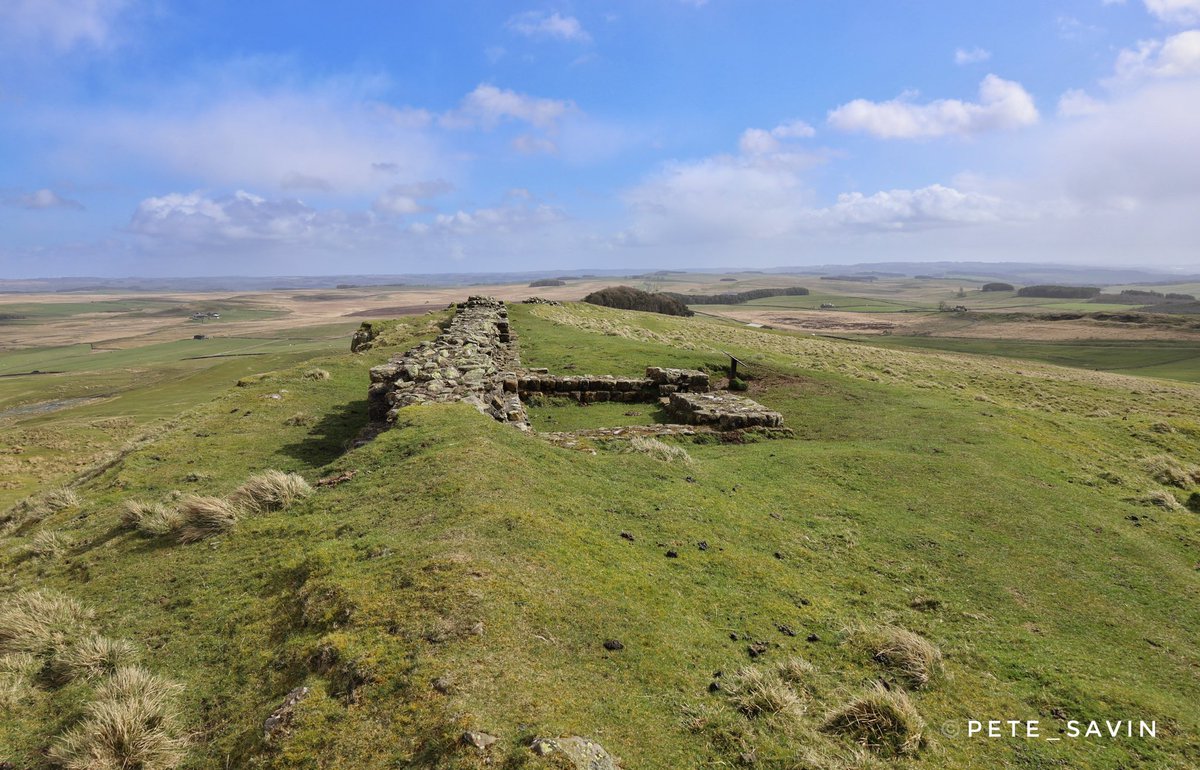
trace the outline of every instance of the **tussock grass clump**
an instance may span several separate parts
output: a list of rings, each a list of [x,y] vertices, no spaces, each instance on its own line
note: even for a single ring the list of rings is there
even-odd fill
[[[259,513],[285,509],[298,500],[308,496],[313,491],[310,485],[298,474],[286,473],[276,470],[269,470],[248,478],[229,498],[233,504],[251,513]]]
[[[329,371],[319,368],[314,367],[304,371],[302,376],[306,379],[319,381],[331,379],[331,375]]]
[[[70,538],[54,530],[41,530],[34,535],[24,547],[25,552],[34,558],[55,558],[69,551],[74,544]]]
[[[626,452],[645,454],[661,461],[668,462],[680,462],[690,465],[693,461],[687,450],[682,447],[666,443],[651,437],[636,436],[629,441]]]
[[[875,660],[900,675],[913,687],[918,689],[927,685],[942,670],[942,654],[937,647],[920,635],[896,626],[883,626],[876,629],[865,632],[866,641]]]
[[[44,494],[41,499],[41,505],[50,512],[56,512],[70,508],[78,507],[82,502],[78,494],[70,488],[62,487],[50,491]]]
[[[816,667],[800,656],[792,656],[777,663],[775,669],[781,680],[791,685],[807,685],[816,671]]]
[[[725,689],[731,703],[737,710],[750,717],[770,717],[781,716],[797,718],[805,712],[805,703],[781,676],[778,670],[766,670],[753,667],[745,667],[733,673],[726,684]]]
[[[1135,500],[1141,505],[1155,507],[1170,511],[1178,511],[1183,510],[1183,506],[1179,502],[1173,494],[1166,490],[1160,489],[1156,489],[1147,492]]]
[[[56,741],[49,751],[51,761],[69,770],[90,770],[126,768],[145,770],[168,770],[177,766],[184,758],[184,742],[179,736],[178,722],[173,701],[179,687],[139,668],[128,667],[119,669],[97,689],[97,699],[86,707],[84,719],[75,727]]]
[[[283,422],[285,426],[298,427],[307,426],[313,423],[314,419],[311,415],[303,412],[299,412],[287,418]]]
[[[126,527],[135,530],[141,534],[153,537],[168,535],[178,529],[183,523],[183,515],[179,510],[157,503],[151,504],[130,500],[124,503],[121,518],[122,524]]]
[[[1200,466],[1192,465],[1186,466],[1170,455],[1161,454],[1149,457],[1142,461],[1143,467],[1154,480],[1167,485],[1185,489],[1200,482]]]
[[[848,736],[863,746],[886,756],[901,756],[914,754],[926,745],[925,724],[906,693],[900,690],[889,690],[878,684],[871,689],[830,714],[822,727],[827,731]]]
[[[0,655],[0,707],[13,708],[32,692],[32,679],[42,667],[42,661],[30,653],[11,653],[4,655]]]
[[[175,533],[181,543],[191,543],[229,531],[235,526],[238,518],[235,508],[224,499],[218,497],[189,495],[180,500],[179,513],[181,522]]]
[[[95,679],[113,674],[119,670],[132,665],[136,661],[137,651],[133,644],[124,640],[116,640],[93,633],[70,645],[51,661],[50,672],[56,682],[63,683],[79,679]]]
[[[42,655],[54,650],[65,649],[70,640],[78,638],[85,632],[92,618],[92,613],[70,597],[45,592],[30,591],[16,594],[0,604],[0,654],[23,653]]]

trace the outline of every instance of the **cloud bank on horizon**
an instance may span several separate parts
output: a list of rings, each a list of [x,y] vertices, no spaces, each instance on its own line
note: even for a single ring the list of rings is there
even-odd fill
[[[504,268],[773,266],[846,261],[1001,260],[1200,268],[1200,0],[1093,0],[900,4],[876,0],[854,5],[675,0],[616,5],[597,2],[400,4],[360,0],[300,12],[282,0],[185,4],[162,0],[5,0],[0,9],[0,278],[63,275],[153,275],[465,272]]]

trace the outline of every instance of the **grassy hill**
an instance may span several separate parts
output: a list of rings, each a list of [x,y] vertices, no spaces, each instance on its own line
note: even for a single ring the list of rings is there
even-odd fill
[[[752,766],[778,768],[1174,768],[1200,765],[1200,603],[1200,519],[1184,507],[1200,480],[1200,386],[953,353],[895,350],[738,326],[570,304],[511,308],[525,364],[558,372],[637,374],[648,364],[716,368],[729,350],[748,363],[750,396],[783,414],[795,438],[678,444],[687,454],[636,452],[625,442],[582,441],[572,450],[497,423],[464,406],[410,407],[396,428],[359,447],[352,441],[365,422],[367,369],[401,348],[437,333],[430,317],[406,318],[392,331],[396,347],[327,356],[216,386],[171,420],[134,421],[146,435],[71,479],[49,479],[30,502],[11,509],[0,547],[6,614],[30,590],[81,603],[26,653],[16,631],[0,627],[0,761],[19,768],[48,766],[47,749],[105,699],[105,676],[55,676],[55,666],[93,632],[130,647],[118,656],[181,688],[170,699],[186,768],[552,767],[527,747],[537,737],[578,735],[597,740],[628,769]],[[312,482],[341,473],[348,477],[283,510],[242,516],[231,531],[189,544],[133,532],[121,522],[126,502],[175,504],[181,495],[225,496],[266,468],[297,473]],[[967,738],[966,719],[1039,719],[1050,736],[1068,719],[1155,719],[1157,738],[1049,740]],[[863,697],[909,702],[916,713],[886,730],[880,747],[862,749],[837,714]],[[556,428],[613,424],[614,408],[547,406],[533,422]],[[263,724],[290,691],[310,687],[279,734],[265,740]],[[927,640],[943,659],[889,653],[879,640]],[[499,737],[486,751],[462,743],[464,730]],[[66,483],[79,499],[51,493]]]

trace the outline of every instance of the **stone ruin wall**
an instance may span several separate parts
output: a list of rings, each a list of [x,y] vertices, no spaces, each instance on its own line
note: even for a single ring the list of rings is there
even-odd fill
[[[393,423],[396,410],[413,404],[467,402],[498,420],[528,427],[527,415],[518,395],[504,388],[505,381],[514,380],[520,363],[504,303],[493,298],[473,296],[457,306],[457,310],[444,332],[435,339],[421,344],[370,371],[371,383],[368,396],[368,410],[370,421],[378,423]]]
[[[783,417],[747,398],[725,392],[710,392],[709,375],[697,370],[648,367],[644,378],[626,378],[610,376],[551,376],[546,369],[522,369],[515,339],[509,323],[507,309],[503,301],[474,295],[456,306],[456,313],[442,334],[392,358],[388,363],[372,368],[368,401],[369,419],[381,427],[393,422],[398,409],[415,404],[465,402],[500,421],[530,429],[523,400],[539,397],[565,397],[581,402],[662,403],[671,418],[689,426],[706,426],[724,431],[755,427],[781,428]]]

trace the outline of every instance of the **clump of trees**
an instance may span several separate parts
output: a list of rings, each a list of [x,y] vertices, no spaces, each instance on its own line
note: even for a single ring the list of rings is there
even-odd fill
[[[711,295],[698,295],[667,292],[663,294],[674,298],[685,304],[740,304],[756,299],[780,296],[801,296],[810,294],[806,287],[788,287],[786,288],[768,288],[726,293]]]
[[[566,281],[559,279],[540,279],[532,281],[529,285],[529,287],[553,287],[566,285]]]
[[[1097,287],[1053,285],[1034,285],[1024,287],[1017,291],[1017,295],[1023,297],[1046,298],[1082,299],[1089,299],[1101,293],[1101,289]]]
[[[981,287],[981,291],[986,292],[996,292],[1013,291],[1015,287],[1011,284],[1002,282],[991,282],[985,284]]]
[[[1139,305],[1195,301],[1195,297],[1189,294],[1177,293],[1163,293],[1151,290],[1130,289],[1122,291],[1118,294],[1099,294],[1091,300],[1100,303]]]
[[[690,316],[695,315],[685,304],[674,297],[663,293],[651,293],[627,286],[615,286],[598,290],[586,296],[583,301],[592,304],[620,309],[659,313],[680,316]]]

